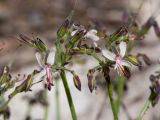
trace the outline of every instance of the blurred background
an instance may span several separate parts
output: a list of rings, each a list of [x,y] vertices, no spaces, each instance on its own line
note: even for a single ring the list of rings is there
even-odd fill
[[[116,30],[124,23],[122,17],[125,11],[130,13],[134,12],[138,14],[137,20],[140,26],[146,22],[151,15],[156,15],[156,20],[160,25],[160,0],[76,0],[78,1],[70,0],[40,0],[36,1],[32,0],[0,0],[0,45],[2,50],[0,52],[1,57],[0,62],[0,67],[12,63],[11,71],[15,77],[18,74],[30,74],[36,67],[38,70],[38,64],[35,57],[35,51],[24,45],[21,45],[17,39],[18,33],[23,33],[32,36],[40,37],[49,47],[53,47],[55,42],[56,32],[62,23],[71,11],[73,9],[75,10],[74,21],[82,24],[86,26],[90,25],[94,21],[95,21],[110,34]],[[153,63],[149,66],[145,66],[142,72],[135,68],[132,71],[132,75],[128,82],[128,89],[125,93],[123,99],[123,107],[120,111],[120,120],[136,119],[136,117],[150,93],[149,86],[150,85],[149,76],[155,71],[160,70],[160,66],[158,61],[160,50],[160,41],[151,28],[144,41],[137,42],[137,46],[133,49],[132,53],[136,55],[138,52],[147,54]],[[68,80],[79,120],[113,120],[109,99],[106,96],[106,91],[104,86],[98,83],[97,90],[90,94],[87,84],[87,79],[86,75],[89,70],[97,64],[93,59],[87,56],[83,57],[79,56],[73,60],[76,64],[70,67],[75,70],[81,78],[82,86],[82,91],[80,92],[74,87],[71,74],[67,73]],[[9,103],[11,110],[11,115],[10,120],[26,120],[26,116],[30,113],[32,117],[31,120],[44,120],[44,108],[40,105],[36,105],[30,110],[25,96],[35,96],[38,91],[42,89],[41,85],[38,84],[33,87],[32,92],[19,94]],[[72,120],[63,86],[60,81],[59,87],[61,120]],[[48,120],[56,120],[56,102],[55,89],[54,88],[48,93],[49,107],[48,111],[49,115]],[[160,110],[160,103],[156,107],[149,109],[149,110],[144,117],[144,120],[160,120]],[[85,68],[82,66],[85,65]]]

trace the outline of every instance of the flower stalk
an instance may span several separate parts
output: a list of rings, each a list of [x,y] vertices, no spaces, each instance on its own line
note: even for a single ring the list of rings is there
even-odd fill
[[[73,120],[77,120],[77,117],[75,109],[72,98],[68,84],[65,72],[63,69],[60,73],[60,75],[62,79],[62,80],[65,90],[68,101],[71,113],[72,117]]]
[[[107,85],[108,92],[110,101],[113,114],[114,118],[114,120],[118,120],[118,114],[117,113],[115,101],[113,97],[113,84],[110,82],[108,82]]]

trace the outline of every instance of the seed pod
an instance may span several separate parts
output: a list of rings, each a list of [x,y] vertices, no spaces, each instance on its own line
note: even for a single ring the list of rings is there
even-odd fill
[[[73,81],[76,88],[80,91],[81,91],[81,84],[79,76],[77,74],[76,75],[74,71],[71,72],[73,76]]]
[[[93,91],[96,87],[96,81],[94,75],[95,70],[91,69],[88,71],[87,77],[88,79],[88,86],[91,93],[93,92]]]

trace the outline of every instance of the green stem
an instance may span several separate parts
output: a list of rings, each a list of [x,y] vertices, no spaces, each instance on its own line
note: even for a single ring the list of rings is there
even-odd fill
[[[75,109],[72,98],[69,87],[68,85],[66,76],[64,71],[63,69],[60,73],[60,75],[62,79],[65,90],[68,101],[71,113],[72,117],[73,120],[77,120],[77,117]]]
[[[116,109],[118,115],[119,113],[119,108],[121,104],[123,95],[124,85],[125,80],[124,76],[119,76],[118,85],[118,89],[117,94],[118,92],[118,97],[116,103]]]
[[[146,111],[148,110],[151,103],[151,102],[148,98],[144,105],[136,120],[142,120],[143,117]]]
[[[46,105],[44,111],[44,120],[48,120],[48,111],[49,113],[48,105]],[[45,99],[48,100],[47,90],[45,90]]]
[[[114,120],[118,120],[118,115],[116,110],[116,106],[114,105],[116,105],[114,101],[113,94],[113,84],[110,82],[108,82],[107,85],[108,92],[110,101],[113,114],[114,118]]]
[[[59,93],[59,80],[55,80],[55,92],[56,106],[56,120],[60,120],[61,119],[60,116],[60,106]]]

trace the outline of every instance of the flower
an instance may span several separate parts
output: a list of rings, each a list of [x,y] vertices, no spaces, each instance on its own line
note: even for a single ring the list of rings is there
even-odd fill
[[[97,43],[96,42],[100,39],[98,35],[97,37],[97,30],[96,29],[92,29],[90,30],[86,33],[84,37],[87,38],[91,39],[93,42],[96,47],[97,45]],[[81,29],[85,29],[82,27],[73,27],[77,29],[73,31],[72,30],[71,36],[73,36]]]
[[[128,78],[129,77],[128,73],[129,74],[126,68],[125,70],[125,67],[131,67],[131,65],[128,61],[124,60],[124,58],[126,51],[127,46],[125,42],[121,42],[119,46],[119,50],[121,50],[116,52],[118,53],[113,53],[106,49],[104,50],[102,50],[102,54],[108,59],[112,61],[116,61],[115,62],[114,70],[115,68],[119,74],[123,74],[124,76]]]
[[[47,80],[45,84],[49,91],[50,89],[51,91],[51,86],[53,86],[54,85],[52,79],[53,79],[52,70],[52,68],[51,70],[53,63],[54,65],[55,50],[51,50],[48,54],[47,58],[45,63],[44,64],[42,60],[42,56],[38,51],[35,55],[37,59],[38,63],[42,70],[37,74],[35,76],[34,80],[37,81],[41,79],[42,77],[46,77],[46,81]]]
[[[87,38],[89,38],[95,42],[96,42],[100,39],[99,38],[97,35],[97,30],[93,29],[92,29],[88,31],[85,36]]]

